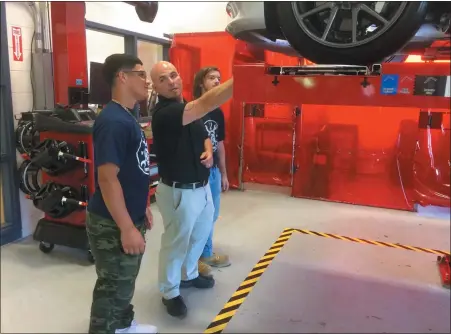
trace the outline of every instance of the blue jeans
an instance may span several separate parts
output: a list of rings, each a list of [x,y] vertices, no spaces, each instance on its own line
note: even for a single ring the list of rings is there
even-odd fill
[[[219,215],[221,190],[222,192],[221,174],[219,168],[215,167],[210,169],[210,174],[209,181],[214,209],[213,222],[210,234],[205,246],[201,257],[209,257],[213,256],[213,246],[212,241],[213,235],[214,225],[217,220]]]

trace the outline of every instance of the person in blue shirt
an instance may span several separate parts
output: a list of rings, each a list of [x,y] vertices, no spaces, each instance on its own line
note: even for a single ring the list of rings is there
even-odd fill
[[[137,101],[145,99],[148,93],[149,82],[141,61],[133,56],[122,54],[113,54],[106,59],[103,68],[103,74],[112,91],[112,101],[106,105],[95,121],[93,131],[95,182],[95,191],[89,202],[87,210],[86,226],[90,247],[95,260],[97,280],[94,288],[90,319],[89,333],[157,333],[157,327],[150,325],[138,325],[134,320],[134,313],[131,301],[134,294],[135,284],[145,247],[145,234],[147,229],[152,229],[153,218],[147,203],[150,181],[149,155],[145,136],[136,119],[131,113]]]

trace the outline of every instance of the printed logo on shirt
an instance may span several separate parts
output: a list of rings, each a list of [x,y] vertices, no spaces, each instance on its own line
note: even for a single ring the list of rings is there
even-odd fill
[[[146,138],[144,134],[145,133],[141,131],[141,141],[139,146],[136,152],[136,156],[138,164],[139,169],[146,175],[150,175],[150,168],[149,157],[148,146]]]
[[[217,133],[218,129],[218,125],[216,121],[209,119],[211,120],[207,120],[204,124],[209,136],[212,143],[214,153],[215,152],[216,152],[218,147],[218,143],[217,138],[218,134]]]

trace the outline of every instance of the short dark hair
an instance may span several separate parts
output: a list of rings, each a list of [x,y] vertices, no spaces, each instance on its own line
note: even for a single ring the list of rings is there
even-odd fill
[[[208,73],[213,72],[211,71],[216,71],[220,72],[219,68],[214,66],[208,66],[200,69],[196,74],[194,78],[193,89],[193,97],[194,99],[198,99],[202,94],[202,90],[201,85],[202,85],[204,80]]]
[[[142,61],[138,58],[134,56],[125,54],[112,54],[105,59],[102,72],[105,80],[107,84],[111,87],[113,86],[117,73],[122,70],[131,70],[137,65],[143,65]]]

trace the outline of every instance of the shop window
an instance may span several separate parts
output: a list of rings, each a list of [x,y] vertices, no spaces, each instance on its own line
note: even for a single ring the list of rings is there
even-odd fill
[[[153,65],[159,61],[163,60],[163,47],[162,45],[149,42],[148,41],[138,40],[137,43],[137,55],[139,59],[143,62],[143,66],[145,70],[149,73]]]
[[[86,39],[88,67],[88,82],[89,84],[90,63],[92,62],[99,63],[103,64],[106,58],[111,55],[117,53],[125,53],[125,49],[124,36],[116,35],[112,34],[89,29],[86,29]]]
[[[137,55],[139,59],[143,62],[143,66],[145,70],[148,74],[150,81],[150,72],[153,66],[158,62],[163,60],[163,47],[162,45],[138,39],[137,42]],[[152,91],[152,85],[149,86],[149,101],[142,101],[140,105],[140,116],[150,116],[149,111],[149,104],[155,103],[154,99],[155,95]]]

